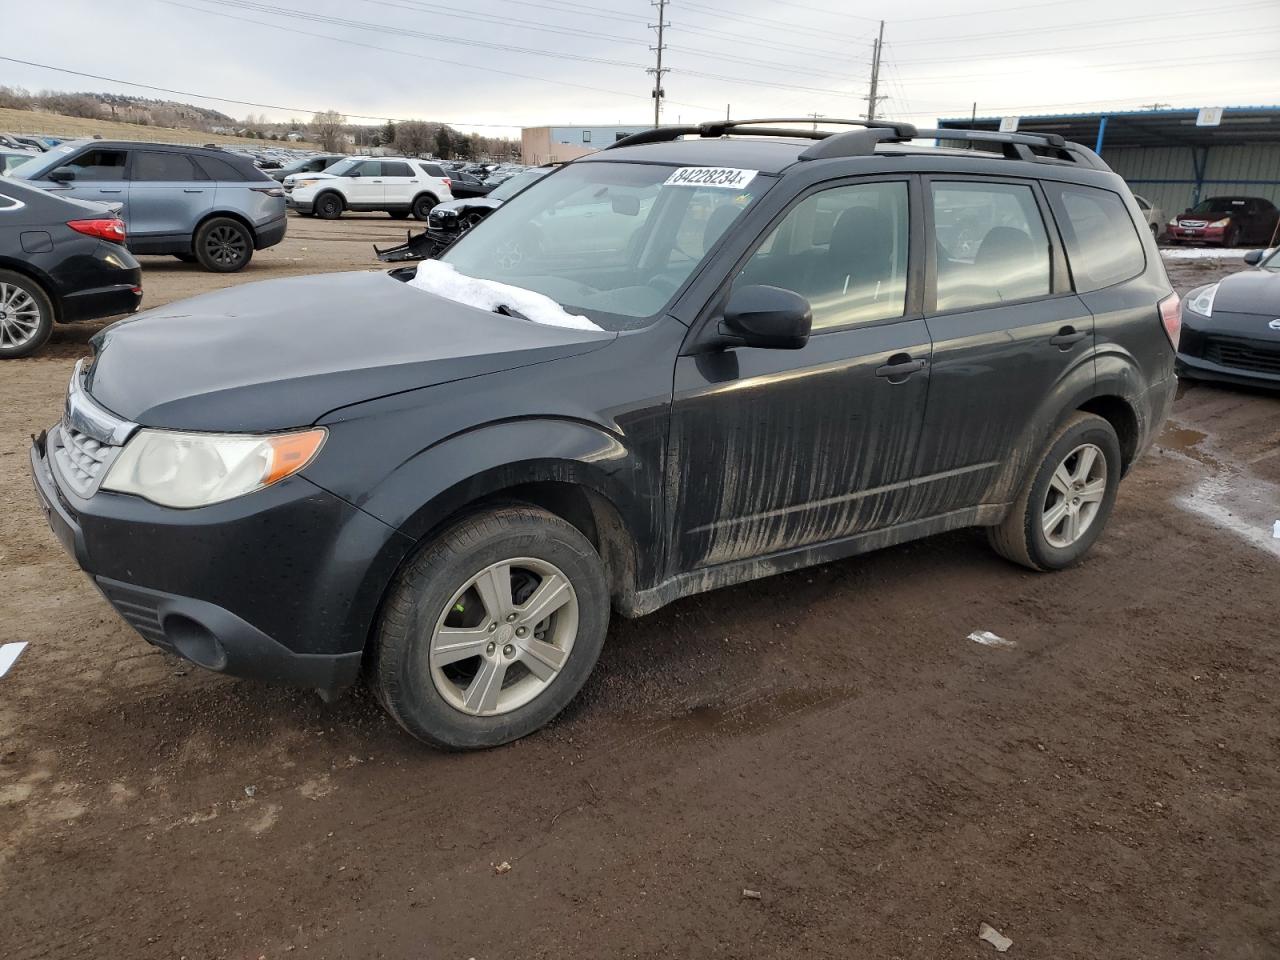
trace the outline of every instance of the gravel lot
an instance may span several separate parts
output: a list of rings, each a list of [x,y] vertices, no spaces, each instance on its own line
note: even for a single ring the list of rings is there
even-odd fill
[[[313,695],[212,676],[149,647],[115,616],[45,529],[27,480],[27,435],[56,420],[72,363],[98,325],[62,329],[39,357],[0,368],[0,640],[32,641],[0,689],[0,956],[8,958],[369,958],[702,957],[983,958],[994,954],[975,934],[984,920],[1014,939],[1013,958],[1280,957],[1280,649],[1280,542],[1270,539],[1280,508],[1280,400],[1248,391],[1185,385],[1161,441],[1128,478],[1106,536],[1081,568],[1038,576],[999,560],[973,530],[681,601],[642,621],[615,621],[596,675],[574,707],[548,729],[513,746],[481,754],[445,756],[412,743],[359,691],[327,707]],[[405,225],[375,216],[291,221],[289,239],[228,279],[164,258],[144,258],[148,306],[218,287],[286,274],[376,266],[369,245],[402,239]],[[1175,283],[1183,292],[1240,261],[1179,263]],[[1017,642],[1007,650],[970,643],[965,635],[984,628]]]

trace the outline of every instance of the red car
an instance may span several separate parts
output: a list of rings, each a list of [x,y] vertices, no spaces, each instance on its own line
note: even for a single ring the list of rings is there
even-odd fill
[[[1205,199],[1169,222],[1167,236],[1168,242],[1211,243],[1229,247],[1243,243],[1269,245],[1275,235],[1280,218],[1280,212],[1272,202],[1264,198],[1224,196]]]

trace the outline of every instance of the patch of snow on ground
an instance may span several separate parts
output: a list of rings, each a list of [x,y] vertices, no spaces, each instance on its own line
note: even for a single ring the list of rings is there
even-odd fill
[[[536,323],[553,326],[594,331],[601,331],[600,327],[585,316],[570,314],[557,302],[543,294],[494,281],[469,277],[458,272],[452,265],[435,260],[424,260],[419,265],[414,278],[408,281],[408,285],[466,305],[492,312],[500,306],[504,306]]]
[[[1160,251],[1163,258],[1168,259],[1240,259],[1250,250],[1237,248],[1191,247],[1163,247]],[[1268,249],[1267,254],[1271,253],[1272,249]]]

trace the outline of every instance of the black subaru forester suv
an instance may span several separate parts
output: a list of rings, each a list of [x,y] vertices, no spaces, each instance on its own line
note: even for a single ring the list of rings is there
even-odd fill
[[[436,260],[389,274],[361,272],[265,281],[198,297],[113,325],[97,337],[93,362],[75,369],[61,421],[37,438],[30,456],[38,493],[55,533],[118,611],[148,641],[216,671],[312,686],[328,696],[364,676],[390,714],[417,738],[456,749],[497,745],[533,731],[561,711],[591,673],[614,610],[634,618],[683,596],[966,526],[984,526],[1001,555],[1039,571],[1074,565],[1103,532],[1121,478],[1150,443],[1172,400],[1179,308],[1142,215],[1125,185],[1092,151],[1052,136],[924,131],[888,122],[812,132],[793,120],[657,128],[565,166],[515,197]]]

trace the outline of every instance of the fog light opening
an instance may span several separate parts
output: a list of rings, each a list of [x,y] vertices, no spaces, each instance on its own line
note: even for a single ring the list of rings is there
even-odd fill
[[[215,671],[221,671],[225,669],[227,662],[226,652],[215,636],[203,625],[185,616],[176,614],[165,618],[164,629],[166,636],[180,655],[202,667]]]

